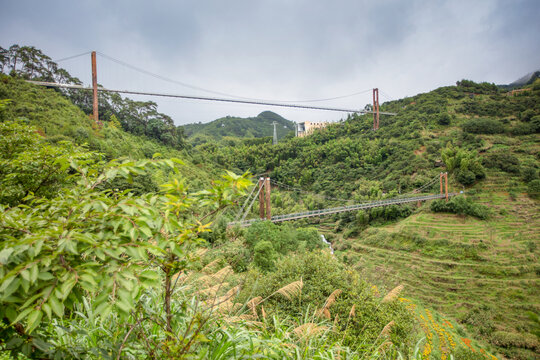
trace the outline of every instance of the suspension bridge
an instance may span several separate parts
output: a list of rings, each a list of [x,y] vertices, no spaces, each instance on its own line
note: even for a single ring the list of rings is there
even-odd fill
[[[379,115],[398,115],[395,113],[379,111],[379,88],[374,88],[348,95],[322,99],[298,101],[276,101],[241,97],[214,91],[172,80],[113,58],[104,54],[92,51],[58,60],[63,61],[91,54],[92,86],[88,87],[79,84],[36,81],[26,80],[31,83],[42,86],[69,89],[93,91],[93,117],[96,124],[101,125],[98,116],[98,92],[110,92],[114,93],[183,99],[256,105],[302,109],[364,114],[373,114],[373,130],[379,130]],[[271,215],[270,195],[271,191],[271,182],[276,186],[291,190],[290,186],[265,178],[260,178],[258,186],[254,186],[250,194],[234,220],[229,225],[249,226],[260,219],[270,220],[274,223],[314,217],[319,217],[333,214],[387,206],[426,201],[445,198],[448,202],[449,197],[458,195],[458,193],[448,193],[447,174],[442,172],[438,177],[440,182],[440,194],[429,194],[410,196],[401,195],[395,198],[360,203],[282,215]],[[216,97],[193,95],[184,95],[167,93],[114,89],[98,86],[97,77],[97,65],[96,58],[97,54],[116,63],[150,76],[185,87],[227,97]],[[358,109],[335,107],[307,105],[302,103],[340,99],[373,90],[373,105],[371,109]],[[259,197],[259,219],[245,219],[252,208],[254,202]],[[430,182],[406,195],[419,194],[423,190],[434,184],[436,177]],[[328,200],[335,201],[350,202],[350,200],[324,197]],[[443,189],[443,178],[445,184]]]
[[[379,88],[370,89],[347,95],[331,97],[324,99],[300,100],[296,101],[284,100],[266,100],[242,97],[206,89],[170,79],[164,76],[152,73],[148,71],[109,56],[100,52],[92,51],[64,58],[56,61],[64,61],[73,59],[91,54],[92,87],[88,87],[78,84],[26,80],[30,83],[37,85],[56,88],[84,90],[93,91],[93,118],[96,124],[100,125],[99,114],[98,92],[109,92],[113,93],[159,97],[206,101],[255,105],[311,110],[327,111],[362,114],[373,114],[373,130],[379,129],[379,119],[380,115],[388,115],[393,116],[397,113],[380,111],[379,102]],[[221,95],[227,97],[216,97],[144,91],[127,90],[106,88],[98,85],[97,62],[96,58],[98,54],[106,59],[140,73],[171,83],[192,89],[214,94]],[[367,109],[358,109],[337,107],[308,105],[299,103],[304,103],[333,100],[352,96],[364,93],[373,90],[373,105],[371,110]]]
[[[258,185],[254,186],[237,215],[234,221],[230,222],[228,226],[234,226],[238,225],[244,227],[250,226],[257,221],[266,220],[276,223],[314,217],[320,217],[333,214],[382,207],[411,203],[420,203],[424,201],[439,199],[446,199],[447,202],[450,197],[459,195],[461,193],[448,193],[448,178],[447,173],[441,173],[422,186],[406,194],[393,198],[328,208],[273,216],[271,214],[270,194],[271,192],[270,184],[294,191],[307,192],[301,189],[292,188],[287,185],[274,181],[269,178],[259,178]],[[410,196],[415,193],[419,193],[432,186],[436,183],[437,179],[440,181],[440,194],[429,194]],[[245,220],[257,198],[259,198],[259,218]],[[350,202],[352,200],[347,200],[323,196],[326,200]]]

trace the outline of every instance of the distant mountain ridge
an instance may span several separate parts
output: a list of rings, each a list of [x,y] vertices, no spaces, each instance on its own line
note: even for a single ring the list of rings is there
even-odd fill
[[[538,78],[540,78],[540,69],[535,71],[534,71],[509,84],[511,86],[520,86],[527,85],[532,83]]]
[[[213,141],[218,140],[228,136],[243,138],[257,138],[273,136],[273,122],[277,122],[276,129],[279,140],[294,130],[294,123],[271,111],[264,111],[255,117],[243,118],[228,116],[206,123],[187,124],[183,126],[185,134],[192,143],[203,143],[211,140]]]
[[[535,80],[540,78],[540,69],[537,70],[529,73],[516,80],[509,84],[505,85],[499,85],[500,88],[507,89],[513,89],[522,87],[528,85],[532,84]]]

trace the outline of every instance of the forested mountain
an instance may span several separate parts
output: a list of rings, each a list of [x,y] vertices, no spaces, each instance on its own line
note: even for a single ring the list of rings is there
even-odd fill
[[[185,127],[196,146],[185,146],[182,128],[178,129],[150,103],[141,104],[113,96],[103,99],[102,126],[90,120],[87,95],[34,86],[23,79],[55,79],[61,72],[43,54],[31,47],[2,49],[0,84],[0,350],[5,358],[174,359],[182,358],[211,359],[243,358],[358,359],[535,359],[539,353],[540,195],[540,80],[526,86],[522,92],[506,93],[493,84],[464,81],[428,93],[383,104],[380,109],[398,114],[381,117],[380,129],[373,132],[371,115],[353,115],[303,138],[283,135],[278,145],[271,145],[272,121],[288,126],[292,123],[269,111],[249,119],[222,118],[209,124]],[[465,192],[449,201],[382,207],[280,224],[261,221],[245,229],[227,224],[240,216],[243,204],[249,217],[258,217],[258,209],[244,201],[255,189],[249,174],[267,174],[274,181],[271,191],[272,214],[282,214],[414,194],[416,187],[423,193],[439,193],[439,173],[448,171],[451,191]],[[335,253],[327,251],[320,234],[331,241]]]
[[[273,137],[273,122],[277,123],[276,127],[278,140],[289,134],[294,134],[294,122],[285,119],[279,115],[270,111],[265,111],[255,117],[243,118],[228,116],[215,120],[209,123],[188,124],[183,126],[184,131],[190,142],[195,145],[211,141],[214,142],[225,137],[250,138]]]

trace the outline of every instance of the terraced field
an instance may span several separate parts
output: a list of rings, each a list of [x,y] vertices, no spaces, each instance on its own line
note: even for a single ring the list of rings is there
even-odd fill
[[[512,358],[537,359],[540,348],[537,338],[530,333],[533,325],[527,315],[527,311],[540,312],[540,272],[538,240],[540,236],[540,213],[538,203],[526,196],[524,186],[512,182],[496,173],[490,173],[487,179],[467,195],[491,208],[492,214],[487,221],[456,215],[429,212],[429,204],[424,205],[419,212],[398,223],[368,229],[356,238],[343,240],[336,244],[337,254],[356,267],[367,278],[378,285],[390,288],[399,284],[405,284],[408,296],[419,300],[424,304],[456,319],[478,338],[489,342],[497,347],[495,351]]]

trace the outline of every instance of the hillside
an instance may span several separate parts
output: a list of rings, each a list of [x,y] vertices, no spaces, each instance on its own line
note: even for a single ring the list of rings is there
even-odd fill
[[[278,139],[280,139],[294,131],[294,123],[270,111],[265,111],[255,117],[241,118],[228,116],[203,124],[188,124],[183,126],[186,135],[191,143],[196,145],[210,141],[214,141],[219,140],[225,137],[250,138],[273,137],[273,121],[277,122],[276,128]]]
[[[158,153],[165,157],[177,157],[182,159],[185,163],[181,171],[193,185],[200,186],[208,182],[208,173],[216,173],[216,167],[201,164],[196,160],[185,150],[179,150],[143,135],[135,135],[123,130],[121,124],[117,121],[105,121],[102,127],[96,127],[91,118],[58,91],[29,84],[23,80],[0,74],[0,99],[9,99],[9,104],[1,116],[5,119],[21,119],[27,123],[36,126],[41,134],[51,145],[66,140],[78,145],[85,144],[89,149],[103,154],[108,159],[122,158],[139,159],[151,158]]]
[[[274,179],[327,194],[343,194],[354,200],[380,198],[396,192],[396,183],[404,192],[439,170],[430,168],[430,162],[410,162],[408,151],[419,157],[427,152],[418,144],[420,137],[399,130],[370,132],[369,117],[354,117],[304,139],[286,138],[274,147],[263,138],[259,140],[235,138],[199,145],[195,149],[183,148],[177,130],[164,126],[151,137],[145,134],[164,117],[151,111],[151,117],[134,117],[120,110],[98,125],[69,99],[78,96],[31,85],[15,76],[0,75],[0,280],[0,346],[4,358],[196,358],[201,359],[252,358],[261,354],[268,358],[330,358],[367,359],[425,358],[484,359],[499,350],[474,337],[474,330],[425,304],[415,292],[398,284],[373,280],[378,286],[368,282],[345,245],[367,227],[409,216],[415,209],[394,207],[366,215],[351,213],[328,218],[328,223],[301,222],[277,225],[261,221],[246,229],[228,227],[251,188],[250,174],[239,175],[221,170],[229,168],[240,174],[248,168],[269,170]],[[272,200],[275,212],[327,206],[334,201],[314,196],[302,197],[273,189]],[[483,166],[458,151],[463,163],[453,174],[459,181],[480,181],[485,175]],[[324,233],[338,250],[336,257],[326,250],[319,233]],[[411,180],[396,182],[409,164],[416,167]],[[147,106],[122,99],[120,108]],[[410,143],[387,140],[395,135],[410,139]],[[448,120],[441,111],[433,118],[439,123]],[[390,163],[403,159],[398,168],[384,170]],[[535,114],[528,113],[521,118],[535,124]],[[478,216],[484,210],[465,202]],[[411,124],[406,117],[397,119],[403,124]],[[538,174],[529,172],[530,183]],[[448,156],[457,157],[452,148]]]
[[[465,191],[464,201],[452,200],[450,209],[458,214],[441,213],[439,205],[425,204],[419,208],[412,206],[396,206],[331,216],[323,219],[298,221],[299,226],[316,225],[334,244],[337,256],[375,283],[389,289],[401,284],[406,285],[407,295],[459,322],[477,339],[495,346],[499,354],[512,359],[532,359],[540,350],[535,322],[528,315],[540,312],[539,255],[540,221],[538,195],[540,191],[539,169],[540,165],[540,81],[527,86],[527,91],[511,96],[491,84],[478,84],[463,80],[458,84],[382,105],[382,109],[399,113],[394,117],[381,117],[381,129],[374,133],[370,116],[351,116],[341,123],[330,126],[306,138],[294,138],[273,146],[269,144],[248,144],[227,148],[203,144],[197,148],[230,168],[268,174],[271,178],[298,190],[288,192],[274,188],[272,197],[274,214],[303,211],[352,203],[332,199],[349,199],[355,202],[391,197],[408,192],[426,183],[442,171],[450,172],[450,189]],[[438,181],[426,190],[437,193]]]

